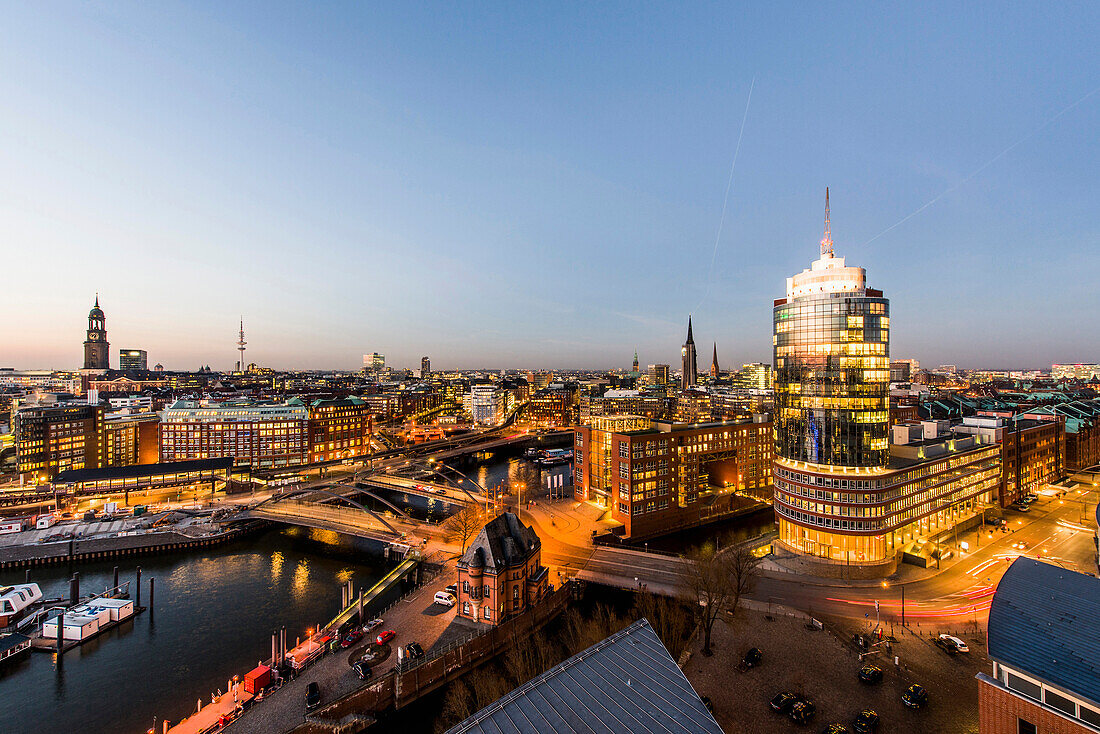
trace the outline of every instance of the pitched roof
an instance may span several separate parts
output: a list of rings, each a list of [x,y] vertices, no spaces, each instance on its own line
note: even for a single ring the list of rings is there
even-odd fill
[[[548,732],[565,732],[576,734],[618,732],[652,732],[721,734],[721,729],[646,620],[641,619],[517,688],[449,730],[447,734],[544,734]]]
[[[1095,633],[1100,626],[1100,579],[1032,559],[1020,557],[1013,562],[1001,580],[992,601],[988,626],[988,655],[998,662],[1030,674],[1100,705],[1100,637]]]
[[[483,527],[459,561],[469,567],[480,567],[501,568],[526,559],[533,549],[541,547],[541,541],[532,528],[524,525],[514,513],[506,512],[497,516]]]

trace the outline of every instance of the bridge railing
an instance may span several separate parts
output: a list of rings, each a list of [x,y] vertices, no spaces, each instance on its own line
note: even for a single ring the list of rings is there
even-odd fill
[[[359,509],[338,507],[299,500],[287,499],[279,502],[265,505],[252,511],[263,515],[300,519],[306,519],[357,528],[364,528],[391,536],[396,535],[391,530],[375,520],[368,514]]]

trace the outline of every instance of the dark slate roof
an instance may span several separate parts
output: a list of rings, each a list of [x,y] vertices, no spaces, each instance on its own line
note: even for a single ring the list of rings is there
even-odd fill
[[[1001,580],[992,601],[988,626],[988,655],[998,662],[1042,679],[1056,686],[1100,704],[1100,600],[1100,582],[1097,578],[1021,556],[1013,562]]]
[[[17,633],[11,633],[11,634],[0,636],[0,653],[22,644],[30,641],[30,638]]]
[[[228,470],[233,466],[234,457],[221,457],[217,458],[185,461],[96,469],[66,470],[59,473],[53,482],[56,484],[101,481],[111,479],[119,479],[140,478],[161,475],[205,471]]]
[[[446,734],[541,734],[556,732],[574,734],[622,732],[653,732],[722,734],[721,729],[646,620],[642,619],[527,682],[449,730]]]
[[[541,547],[541,541],[532,528],[524,525],[514,513],[508,512],[499,515],[484,526],[459,561],[469,567],[478,568],[500,568],[524,562],[532,551]]]

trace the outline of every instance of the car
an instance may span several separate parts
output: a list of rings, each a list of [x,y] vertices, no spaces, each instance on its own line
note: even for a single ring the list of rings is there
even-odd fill
[[[364,632],[360,629],[353,629],[344,636],[340,641],[339,646],[346,649],[351,647],[358,643],[364,636]]]
[[[880,667],[873,665],[865,665],[859,670],[858,675],[859,680],[863,682],[872,684],[881,682],[883,679],[883,672]]]
[[[1029,512],[1030,508],[1029,504],[1020,502],[1012,504],[1012,508],[1019,512]]]
[[[369,665],[363,661],[358,661],[351,666],[360,680],[367,680],[372,676],[372,671]]]
[[[810,700],[800,700],[793,705],[788,715],[794,723],[803,724],[808,723],[814,716],[816,712],[816,707]]]
[[[446,494],[447,492],[445,488],[438,487],[431,489],[431,492],[435,494],[442,495]]]
[[[374,618],[367,623],[363,628],[363,632],[370,632],[384,624],[384,620],[381,618]]]
[[[960,638],[946,634],[939,635],[939,639],[945,643],[954,647],[956,652],[963,653],[969,653],[969,646]]]
[[[457,597],[458,590],[458,586],[456,582],[456,584],[452,584],[446,587],[445,591]]]
[[[379,645],[385,645],[396,636],[396,632],[393,630],[387,630],[378,634],[375,638],[375,642]]]
[[[311,711],[317,708],[321,702],[321,696],[319,686],[316,682],[310,682],[307,687],[306,700],[306,710]]]
[[[453,607],[456,602],[455,596],[445,591],[436,592],[433,600],[435,604],[440,604],[447,607]]]
[[[421,645],[418,642],[414,641],[406,646],[406,656],[410,658],[419,658],[424,656],[424,651]]]
[[[762,659],[762,652],[757,648],[753,647],[748,650],[743,658],[742,663],[743,667],[750,668],[759,665]]]
[[[1023,498],[1029,502],[1035,502],[1038,498],[1037,494],[1029,493],[1025,494]]]
[[[916,683],[909,686],[902,695],[902,701],[907,707],[914,708],[920,708],[927,702],[928,696],[926,689]]]
[[[837,723],[831,723],[821,730],[821,734],[849,734],[847,727]]]
[[[770,702],[771,708],[775,711],[783,714],[787,714],[795,704],[801,700],[796,694],[789,692],[780,692],[773,697]]]
[[[958,649],[955,644],[941,638],[937,638],[934,643],[950,655],[954,655],[958,653]]]
[[[857,716],[853,722],[852,727],[853,731],[857,734],[870,734],[877,729],[879,721],[879,715],[873,709],[863,709]]]

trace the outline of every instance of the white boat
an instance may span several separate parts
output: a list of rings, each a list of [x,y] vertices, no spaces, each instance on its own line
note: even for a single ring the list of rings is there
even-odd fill
[[[43,599],[43,595],[38,585],[31,583],[0,587],[0,627],[7,627],[16,623],[30,612],[35,605]]]
[[[573,451],[570,449],[551,449],[541,453],[538,463],[544,466],[551,466],[570,462],[573,458]]]
[[[31,639],[24,635],[14,633],[0,636],[0,663],[25,651],[30,649],[31,645]]]

